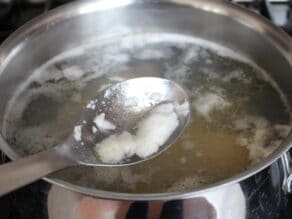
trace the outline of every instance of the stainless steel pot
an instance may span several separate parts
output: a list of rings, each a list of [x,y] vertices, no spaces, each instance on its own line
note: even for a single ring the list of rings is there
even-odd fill
[[[187,36],[201,38],[227,47],[254,61],[259,67],[267,71],[287,97],[290,105],[292,104],[292,87],[290,82],[292,77],[292,41],[286,34],[259,16],[236,6],[219,1],[187,0],[146,1],[132,0],[124,0],[116,1],[106,0],[104,1],[81,1],[61,7],[46,14],[25,25],[4,42],[0,48],[0,61],[1,65],[0,80],[0,92],[1,96],[0,109],[0,128],[2,132],[3,115],[9,100],[21,83],[32,73],[35,68],[63,51],[97,39],[110,37],[118,34],[123,35],[139,33],[162,33],[166,32],[177,33]],[[287,152],[292,144],[292,133],[288,137],[276,151],[266,159],[250,169],[233,177],[191,192],[179,193],[129,194],[103,191],[79,186],[51,177],[44,178],[49,182],[58,186],[51,189],[48,200],[50,218],[92,218],[83,214],[88,205],[100,209],[105,207],[108,215],[98,218],[120,218],[129,217],[132,208],[139,206],[146,211],[145,205],[149,204],[151,212],[151,218],[157,218],[162,205],[166,216],[179,212],[176,218],[281,218],[281,210],[286,204],[286,194],[292,192],[292,183],[291,160]],[[4,139],[0,138],[0,147],[10,158],[15,159],[19,156],[12,147]],[[66,202],[68,211],[62,215],[58,210],[60,201],[64,210],[63,202]],[[104,201],[98,198],[114,199],[123,201]],[[134,203],[131,201],[148,201],[141,203]]]

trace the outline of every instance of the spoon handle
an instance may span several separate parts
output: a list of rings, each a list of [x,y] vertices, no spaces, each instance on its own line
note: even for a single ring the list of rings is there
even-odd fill
[[[0,196],[10,192],[28,184],[35,181],[40,178],[49,174],[55,171],[63,169],[67,167],[73,166],[77,164],[76,162],[64,156],[62,152],[61,147],[55,147],[55,148],[33,155],[8,163],[9,164],[0,165]]]

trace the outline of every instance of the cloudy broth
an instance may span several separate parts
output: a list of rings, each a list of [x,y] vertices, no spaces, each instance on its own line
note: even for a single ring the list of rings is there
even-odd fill
[[[247,61],[237,56],[231,51],[204,41],[169,34],[161,36],[153,35],[126,37],[119,41],[113,40],[103,41],[61,54],[38,68],[32,75],[19,89],[11,100],[6,111],[4,128],[4,135],[19,154],[32,154],[54,146],[65,140],[73,130],[74,125],[87,102],[96,96],[98,91],[113,83],[138,76],[149,76],[164,77],[175,81],[185,88],[189,95],[191,108],[191,121],[183,134],[171,148],[155,158],[137,165],[126,167],[75,167],[55,173],[56,177],[70,181],[76,184],[111,191],[140,193],[149,192],[182,191],[192,189],[224,179],[244,171],[270,154],[286,136],[290,128],[290,108],[281,92],[265,73]]]

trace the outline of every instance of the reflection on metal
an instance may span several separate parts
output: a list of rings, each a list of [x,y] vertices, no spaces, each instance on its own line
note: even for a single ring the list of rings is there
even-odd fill
[[[291,154],[287,153],[285,153],[281,158],[283,164],[284,174],[283,188],[285,192],[290,193],[292,193],[292,161]]]
[[[148,215],[152,219],[189,218],[212,219],[242,219],[246,218],[246,202],[244,194],[239,184],[233,184],[222,189],[211,191],[194,198],[189,199],[164,202],[160,201],[152,202],[119,201],[104,200],[82,195],[62,188],[57,186],[52,186],[48,194],[48,211],[49,219],[77,219],[88,218],[88,214],[93,218],[126,219],[134,219],[131,211],[135,211],[136,219],[140,213],[142,219]]]
[[[87,14],[93,12],[97,12],[95,11],[110,9],[126,6],[131,3],[133,3],[133,0],[121,0],[117,1],[113,0],[103,0],[98,2],[100,3],[98,4],[89,4],[85,5],[82,7],[80,7],[79,12],[81,14]]]
[[[250,3],[258,1],[256,0],[231,0],[231,2],[238,3]],[[266,0],[270,3],[288,3],[291,1],[289,0]]]

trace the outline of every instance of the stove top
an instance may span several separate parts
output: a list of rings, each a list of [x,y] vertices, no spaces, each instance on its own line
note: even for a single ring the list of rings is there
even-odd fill
[[[50,185],[43,181],[39,181],[0,198],[1,219],[30,219],[34,218],[41,219],[48,219],[46,202],[41,201],[46,198]],[[9,36],[9,35],[26,22],[38,15],[42,14],[53,8],[72,1],[73,0],[0,0],[0,43]],[[292,0],[231,0],[230,2],[247,8],[271,20],[276,25],[280,27],[292,36]],[[132,207],[128,213],[127,218],[147,218],[143,212],[144,212],[145,207],[143,203],[138,203]],[[284,213],[285,218],[291,218],[292,212],[292,197],[290,197],[288,205],[289,206]],[[176,213],[172,211],[167,213],[164,218],[182,218],[178,210]],[[0,158],[0,164],[6,162],[8,159],[2,154]],[[175,205],[177,210],[177,207],[181,203],[169,202],[169,205]]]
[[[237,4],[243,7],[245,7],[259,14],[260,14],[270,20],[276,25],[280,27],[292,36],[292,0],[231,0],[232,3]]]

